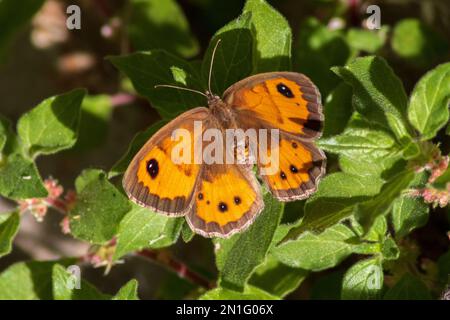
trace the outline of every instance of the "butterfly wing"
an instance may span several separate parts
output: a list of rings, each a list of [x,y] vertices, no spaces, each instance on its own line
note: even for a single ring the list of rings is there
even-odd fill
[[[223,99],[233,110],[242,126],[248,128],[277,128],[289,134],[305,139],[311,139],[320,137],[323,119],[320,92],[308,77],[300,73],[288,72],[270,72],[249,77],[236,83],[225,91]]]
[[[259,158],[257,163],[261,177],[274,196],[281,201],[288,201],[305,199],[315,192],[318,182],[324,174],[326,165],[326,158],[323,152],[314,145],[313,140],[320,136],[323,118],[320,93],[311,80],[302,74],[290,72],[275,72],[259,74],[245,79],[230,87],[224,94],[224,100],[231,108],[239,126],[243,129],[280,129],[279,144],[272,150],[278,152],[277,164],[270,162],[262,164]],[[275,170],[265,171],[268,167],[274,166]]]
[[[260,187],[253,173],[241,165],[215,164],[204,164],[202,170],[201,178],[197,187],[194,200],[193,210],[187,216],[187,220],[192,230],[206,237],[227,237],[248,227],[262,210],[264,205],[261,195]]]
[[[269,160],[265,165],[259,164],[259,171],[262,179],[269,188],[272,194],[281,201],[289,201],[305,199],[315,192],[318,184],[325,172],[326,164],[326,158],[324,153],[311,142],[298,139],[282,134],[277,147],[272,150],[278,153],[277,163],[273,164]],[[268,171],[266,175],[260,172],[273,165],[274,170]]]
[[[211,115],[207,108],[200,107],[188,111],[171,121],[157,132],[141,149],[132,160],[123,178],[123,186],[125,191],[130,198],[140,205],[171,216],[183,216],[192,208],[192,197],[202,165],[193,162],[194,145],[193,141],[201,138],[201,132],[194,132],[194,121],[203,121]],[[182,163],[173,163],[172,158],[172,153],[177,145],[180,146],[181,140],[172,140],[172,135],[175,129],[185,129],[190,136],[191,145],[186,145],[186,149],[191,151],[191,161],[186,161]]]

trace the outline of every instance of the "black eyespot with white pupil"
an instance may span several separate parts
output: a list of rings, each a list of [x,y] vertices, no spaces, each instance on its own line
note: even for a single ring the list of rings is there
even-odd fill
[[[289,87],[282,83],[280,83],[277,85],[277,89],[279,93],[288,98],[294,98],[294,94],[292,92]]]
[[[228,209],[228,207],[226,203],[222,202],[220,202],[218,206],[219,210],[222,212],[226,212]]]
[[[156,159],[150,159],[147,163],[147,168],[146,168],[148,173],[152,179],[155,179],[159,172],[159,165]]]

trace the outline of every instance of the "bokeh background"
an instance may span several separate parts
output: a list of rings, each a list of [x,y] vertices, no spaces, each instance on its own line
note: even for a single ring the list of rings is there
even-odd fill
[[[77,87],[86,87],[90,92],[84,109],[81,136],[74,149],[37,161],[42,177],[54,177],[67,189],[73,188],[73,182],[84,168],[101,168],[107,170],[124,154],[133,136],[159,119],[159,115],[148,102],[135,94],[130,85],[104,57],[111,55],[126,54],[134,51],[161,47],[185,58],[201,59],[212,35],[221,27],[241,13],[245,0],[176,0],[176,10],[183,11],[185,19],[175,16],[172,22],[160,18],[167,5],[165,0],[89,0],[69,1],[47,0],[31,21],[27,22],[8,42],[7,49],[0,53],[0,113],[14,122],[25,112],[47,97],[65,92]],[[342,63],[346,57],[339,56],[348,44],[334,40],[326,43],[327,36],[340,29],[352,46],[360,46],[362,53],[375,53],[384,57],[402,80],[408,93],[425,72],[441,62],[449,60],[450,18],[450,0],[388,0],[384,1],[340,0],[274,0],[269,2],[287,18],[293,31],[295,52],[303,52],[304,62],[300,59],[298,70],[319,79],[319,89],[327,91],[328,82],[320,80],[325,72],[329,78],[329,66]],[[116,266],[105,276],[102,269],[95,269],[86,265],[82,276],[105,292],[114,293],[131,277],[139,279],[141,298],[180,298],[191,290],[193,286],[160,266],[138,257],[128,257],[125,264]],[[38,222],[31,214],[23,217],[19,234],[15,241],[13,253],[0,261],[0,271],[15,262],[29,259],[46,260],[69,256],[82,256],[89,250],[88,245],[61,234],[61,216],[56,212],[49,212],[43,222]],[[215,275],[213,247],[210,241],[196,236],[188,248],[182,243],[169,249],[178,259],[188,261],[205,274]],[[436,238],[432,235],[449,229],[445,211],[437,210],[425,227],[414,232],[413,237],[420,240],[427,250],[425,254],[431,258],[442,253],[448,245],[445,238]],[[369,40],[357,32],[365,31],[366,7],[373,4],[380,6],[383,30]],[[420,22],[421,37],[419,43],[414,32],[400,43],[392,42],[393,34],[400,29],[406,18],[413,24]],[[81,7],[81,30],[67,30],[66,25],[66,9],[71,3]],[[312,276],[288,298],[308,298],[314,295],[317,277]],[[7,211],[16,204],[0,198],[0,212]],[[317,24],[322,25],[324,36],[311,38]],[[444,155],[448,153],[450,144],[447,139],[442,139]],[[326,270],[331,276],[339,276],[339,270]],[[314,47],[314,42],[322,39],[326,45]],[[344,270],[352,263],[347,261],[338,268]],[[0,19],[0,34],[3,25]]]

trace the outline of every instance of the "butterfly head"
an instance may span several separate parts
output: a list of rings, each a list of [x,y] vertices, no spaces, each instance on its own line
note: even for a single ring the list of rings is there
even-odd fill
[[[207,100],[208,106],[211,106],[216,105],[221,103],[222,101],[221,97],[213,93],[208,90],[205,93]]]

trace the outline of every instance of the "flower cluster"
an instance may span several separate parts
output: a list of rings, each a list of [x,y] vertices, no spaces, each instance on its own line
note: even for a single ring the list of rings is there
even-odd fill
[[[450,198],[450,183],[447,183],[444,189],[437,188],[432,185],[438,178],[444,174],[448,168],[449,162],[449,156],[438,156],[433,158],[433,160],[420,169],[430,171],[430,176],[428,180],[427,186],[424,188],[411,190],[410,193],[411,196],[422,197],[425,202],[433,205],[433,207],[445,207],[449,204]]]
[[[38,220],[36,221],[42,222],[47,212],[49,207],[51,207],[63,214],[66,215],[67,213],[74,204],[76,199],[76,195],[74,191],[70,189],[63,197],[64,189],[58,182],[58,181],[52,178],[47,178],[44,182],[45,187],[48,193],[47,197],[43,198],[32,198],[18,201],[20,213],[29,212]]]

